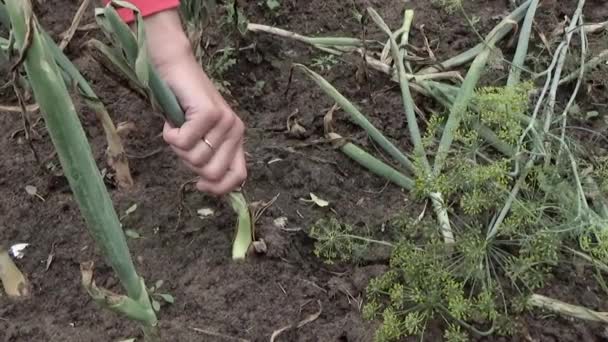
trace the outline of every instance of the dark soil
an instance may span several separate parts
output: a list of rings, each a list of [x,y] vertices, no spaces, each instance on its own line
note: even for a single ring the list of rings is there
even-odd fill
[[[383,262],[369,260],[363,265],[327,266],[313,255],[313,243],[304,230],[318,219],[332,215],[360,227],[378,227],[399,212],[417,208],[401,190],[368,173],[329,146],[316,142],[323,137],[322,117],[333,104],[309,81],[297,74],[289,85],[291,61],[309,62],[320,54],[310,48],[263,35],[250,35],[239,40],[240,47],[256,42],[255,49],[240,52],[238,62],[223,78],[230,83],[231,101],[248,126],[247,141],[249,174],[245,192],[250,201],[267,201],[280,196],[259,220],[257,235],[267,241],[268,253],[235,264],[229,256],[234,224],[229,206],[186,187],[182,197],[180,189],[192,176],[161,140],[162,120],[149,115],[150,107],[111,76],[83,50],[82,44],[99,33],[80,31],[67,50],[108,107],[116,122],[132,121],[136,126],[126,143],[137,188],[123,193],[109,183],[114,204],[121,215],[135,203],[138,209],[123,220],[125,226],[138,232],[143,238],[128,241],[139,272],[150,284],[164,279],[163,290],[177,298],[173,305],[164,305],[160,317],[165,341],[268,341],[275,330],[297,323],[320,310],[320,316],[310,324],[283,332],[277,341],[372,342],[375,324],[361,319],[360,311],[367,281],[384,270]],[[95,260],[97,284],[120,292],[119,285],[110,268],[104,262],[84,224],[64,178],[42,171],[25,141],[19,113],[0,113],[0,242],[10,244],[21,242],[31,243],[24,258],[16,261],[34,285],[32,298],[16,303],[0,297],[0,341],[115,341],[140,336],[136,325],[96,306],[80,286],[79,263]],[[393,28],[400,24],[404,3],[395,1],[305,1],[283,0],[280,11],[273,15],[253,1],[245,7],[251,21],[270,24],[305,34],[338,34],[359,37],[363,32],[350,10],[370,2]],[[397,91],[385,76],[369,71],[368,84],[357,82],[355,65],[342,62],[323,75],[370,116],[374,123],[402,146],[407,146],[405,122]],[[474,45],[479,41],[460,15],[447,13],[423,0],[413,0],[405,3],[416,11],[415,26],[422,26],[438,59],[443,60]],[[608,339],[605,327],[539,313],[521,318],[522,329],[512,337],[486,340],[539,341],[598,341]],[[568,268],[556,275],[555,285],[543,292],[572,303],[584,305],[597,310],[608,309],[592,277],[579,277]],[[49,0],[36,7],[42,23],[56,39],[68,26],[79,2],[64,0]],[[475,28],[482,34],[489,31],[509,10],[507,0],[466,1],[469,16],[480,19]],[[576,1],[545,1],[536,29],[548,36],[573,9]],[[104,137],[93,113],[79,105],[85,127],[100,166],[104,169]],[[42,121],[35,125],[34,146],[41,160],[59,167]],[[588,81],[594,84],[583,105],[606,112],[606,86],[597,80]],[[587,22],[608,20],[608,7],[603,0],[588,0],[586,18]],[[366,147],[373,148],[363,135],[338,112],[337,128]],[[291,137],[285,129],[288,117],[294,114],[306,131],[303,138]],[[321,209],[301,200],[313,193],[331,202],[331,209]],[[195,212],[202,208],[212,208],[217,214],[202,221]],[[287,216],[289,231],[274,227],[273,219]],[[412,45],[422,47],[424,39],[417,28],[412,34]],[[26,185],[35,186],[44,201],[25,192]],[[16,104],[14,97],[4,90],[1,104]],[[442,340],[439,330],[426,335],[429,341]],[[213,32],[213,44],[223,45],[219,32]],[[255,92],[259,81],[266,82],[261,92]],[[596,37],[591,37],[592,46],[601,47]],[[369,35],[383,36],[370,27]],[[31,118],[34,123],[41,115],[35,112]],[[541,44],[536,33],[535,44]]]

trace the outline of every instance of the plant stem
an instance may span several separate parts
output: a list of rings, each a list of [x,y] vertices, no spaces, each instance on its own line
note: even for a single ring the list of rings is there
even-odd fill
[[[554,109],[556,102],[557,91],[561,77],[561,75],[565,62],[567,56],[567,52],[575,29],[578,24],[579,18],[582,14],[582,10],[586,0],[579,0],[577,8],[567,29],[566,30],[566,35],[563,48],[559,52],[557,63],[554,74],[553,81],[549,94],[548,103],[545,109],[544,116],[545,114],[544,129],[545,133],[549,131],[554,113]]]
[[[608,323],[608,312],[597,312],[584,307],[570,304],[538,294],[534,294],[528,299],[527,303],[532,306],[551,311],[564,315],[584,320],[604,323]]]
[[[328,133],[329,139],[336,141],[340,150],[353,160],[373,173],[388,180],[401,187],[407,190],[413,190],[415,185],[414,181],[404,175],[395,169],[371,155],[353,143],[347,142],[343,142],[344,138],[335,133]]]
[[[399,78],[397,74],[393,73],[391,67],[382,61],[371,56],[362,49],[354,45],[348,45],[346,41],[342,42],[341,45],[321,45],[314,39],[322,39],[319,38],[303,36],[293,32],[265,25],[249,23],[250,32],[262,32],[275,35],[283,38],[292,39],[312,46],[320,50],[337,55],[341,55],[347,52],[356,52],[365,57],[365,61],[371,68],[391,76],[393,81],[399,82]],[[439,79],[456,79],[461,80],[462,78],[458,72],[452,71],[446,72],[437,72],[422,74],[416,74],[406,73],[406,78],[413,82],[420,82],[424,80]],[[330,39],[335,39],[338,44],[340,39],[350,39],[348,38],[323,38],[326,43],[332,42]],[[396,31],[395,34],[396,35],[402,31]]]
[[[345,238],[357,240],[370,243],[382,245],[386,246],[391,247],[391,248],[395,246],[394,244],[386,241],[372,239],[350,234],[343,234],[342,236]]]
[[[482,42],[470,49],[464,52],[441,63],[440,62],[440,67],[431,66],[421,70],[418,74],[426,74],[448,69],[463,65],[476,58],[487,46],[487,38],[486,42]],[[515,22],[519,22],[525,15],[532,0],[528,0],[516,9],[491,31],[487,36],[497,42],[501,40],[505,37],[512,31],[510,23]]]
[[[566,76],[560,80],[559,84],[560,86],[570,82],[578,78],[581,72],[581,70],[588,71],[594,68],[600,64],[608,59],[608,49],[601,52],[595,57],[581,64],[579,68]]]
[[[90,231],[123,285],[130,299],[136,303],[138,308],[152,313],[151,318],[145,325],[153,327],[157,324],[143,280],[138,276],[129,252],[127,242],[111,200],[93,156],[91,149],[72,102],[58,66],[35,17],[32,10],[30,1],[18,0],[7,0],[6,4],[12,25],[12,32],[16,42],[16,46],[24,57],[23,63],[36,99],[42,110],[47,128],[76,201]]]
[[[390,155],[409,171],[411,172],[415,172],[415,165],[390,141],[360,112],[360,110],[341,94],[328,82],[318,74],[301,64],[295,64],[294,67],[303,70],[306,74],[308,76],[318,84],[324,92],[328,95],[342,108],[348,113],[354,122],[368,133],[372,140],[376,142]]]
[[[247,30],[251,32],[263,32],[290,39],[314,46],[316,45],[328,47],[328,46],[355,47],[359,47],[363,46],[363,42],[359,39],[355,38],[341,37],[312,37],[306,36],[290,31],[270,26],[252,23],[247,24]]]
[[[450,151],[454,136],[466,111],[468,110],[468,106],[473,94],[475,88],[480,78],[495,42],[495,39],[489,39],[488,43],[490,47],[483,49],[472,64],[455,101],[451,108],[450,113],[443,132],[436,155],[433,172],[434,176],[438,176],[442,171],[445,162]]]
[[[403,26],[402,27],[403,31],[400,42],[400,46],[403,52],[404,59],[407,55],[407,51],[406,47],[409,42],[409,37],[414,17],[414,10],[405,10]],[[412,68],[408,60],[407,62],[406,60],[405,65],[407,69],[411,74]]]
[[[409,134],[414,147],[414,155],[421,160],[422,167],[426,175],[431,176],[432,170],[424,146],[420,132],[414,107],[414,102],[410,92],[409,83],[406,75],[404,61],[404,56],[397,43],[395,34],[391,32],[389,27],[375,10],[368,8],[371,17],[376,23],[389,37],[393,59],[396,64],[397,73],[401,91],[401,95],[405,114],[407,119],[407,126],[409,130]],[[430,197],[441,229],[440,229],[446,243],[454,243],[454,235],[451,228],[446,206],[443,200],[441,193],[432,193]]]
[[[566,250],[574,255],[579,257],[591,263],[595,266],[603,271],[608,273],[608,265],[600,261],[595,259],[587,254],[584,253],[576,250],[566,246]]]
[[[63,71],[63,75],[68,86],[75,82],[83,96],[85,102],[94,112],[104,131],[107,144],[107,163],[116,173],[116,179],[119,187],[123,189],[130,189],[134,184],[131,174],[129,164],[122,141],[116,130],[116,128],[107,110],[102,102],[95,93],[87,81],[45,30],[39,27],[41,36],[42,35],[56,62]],[[0,2],[0,23],[8,28],[9,24],[9,19],[7,14],[5,5]],[[22,87],[28,82],[21,76],[19,78]],[[2,51],[0,51],[0,63],[2,63]]]
[[[532,0],[528,0],[511,14],[508,16],[488,34],[480,52],[474,60],[451,108],[449,117],[444,129],[435,160],[433,175],[438,176],[441,172],[451,147],[455,133],[459,126],[463,116],[467,110],[475,88],[480,78],[489,57],[496,43],[503,37],[502,32],[508,32],[513,23],[519,21],[527,9]]]
[[[396,41],[396,37],[377,12],[371,8],[367,8],[371,17],[376,23],[389,37],[393,59],[396,64],[397,73],[399,81],[403,106],[407,121],[407,126],[409,130],[410,138],[414,146],[414,153],[416,157],[421,159],[425,171],[430,172],[431,168],[427,158],[427,155],[423,145],[421,136],[414,107],[414,103],[409,88],[409,83],[406,75],[403,55]]]
[[[531,31],[536,11],[538,6],[539,0],[532,0],[528,8],[521,30],[517,47],[511,66],[511,70],[508,77],[507,86],[517,85],[520,81],[522,69],[523,71],[525,59],[527,55]]]

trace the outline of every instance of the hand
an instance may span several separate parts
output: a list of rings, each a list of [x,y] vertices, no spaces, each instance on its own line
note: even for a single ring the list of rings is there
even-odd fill
[[[242,185],[247,176],[246,164],[243,144],[245,125],[232,110],[212,83],[194,57],[190,44],[182,28],[178,13],[174,9],[156,14],[145,19],[146,34],[148,38],[148,47],[152,62],[175,94],[186,114],[186,121],[179,129],[165,122],[163,133],[164,139],[187,166],[200,177],[197,183],[198,190],[218,195],[223,195]]]

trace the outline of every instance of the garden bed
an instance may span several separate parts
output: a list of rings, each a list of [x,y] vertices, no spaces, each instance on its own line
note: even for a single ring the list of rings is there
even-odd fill
[[[276,341],[373,341],[376,324],[360,317],[367,283],[386,269],[386,253],[380,249],[357,264],[328,265],[314,255],[314,241],[305,233],[317,220],[333,216],[363,231],[380,231],[386,222],[406,211],[417,217],[423,207],[400,189],[369,173],[323,141],[323,117],[333,103],[310,81],[297,72],[290,83],[290,69],[293,62],[311,65],[325,55],[308,47],[266,35],[249,33],[237,41],[242,48],[234,64],[221,77],[230,93],[227,97],[248,127],[246,144],[249,175],[244,192],[249,201],[274,201],[257,223],[257,237],[265,239],[268,251],[242,262],[231,261],[230,249],[235,227],[230,208],[213,198],[196,192],[187,183],[193,177],[161,139],[163,120],[149,116],[150,105],[120,83],[87,54],[81,45],[100,32],[80,30],[66,51],[107,106],[116,123],[128,121],[135,125],[125,142],[136,185],[131,192],[120,191],[108,181],[117,212],[122,215],[136,203],[137,208],[123,219],[123,225],[140,235],[128,241],[138,269],[147,282],[165,281],[162,289],[175,297],[175,304],[164,304],[159,316],[166,341],[268,341],[275,331],[311,317],[317,318],[302,327],[284,330]],[[97,282],[104,287],[118,289],[119,283],[103,260],[85,226],[65,179],[40,168],[24,138],[20,114],[0,112],[0,218],[0,241],[30,243],[23,258],[16,261],[32,282],[33,297],[14,303],[0,296],[0,341],[117,341],[139,336],[137,326],[107,311],[100,310],[81,287],[79,264],[85,261],[95,260]],[[374,124],[405,147],[409,142],[398,87],[384,75],[368,70],[368,77],[362,82],[357,61],[323,61],[315,68],[370,116]],[[251,1],[243,10],[252,22],[268,24],[309,35],[361,36],[363,30],[351,11],[368,1],[284,1],[276,14]],[[442,61],[479,43],[477,36],[459,14],[450,14],[426,1],[415,0],[404,3],[416,11],[411,44],[424,47],[421,25],[437,58]],[[512,337],[486,337],[487,341],[608,341],[607,327],[534,311],[516,318],[520,327]],[[561,266],[541,293],[598,311],[608,311],[604,293],[589,271],[574,264]],[[608,95],[605,76],[592,77],[577,101],[583,112],[598,111],[600,119],[576,124],[603,134]],[[65,0],[49,0],[36,7],[43,26],[57,39],[68,27],[79,4]],[[464,1],[469,16],[476,19],[475,29],[485,35],[509,12],[508,1],[498,0]],[[549,36],[574,9],[577,1],[569,0],[558,6],[556,1],[542,1],[535,27],[538,31]],[[105,169],[103,132],[92,112],[80,105],[81,118],[100,166]],[[59,166],[41,120],[34,128],[33,144],[43,164]],[[370,1],[392,28],[401,24],[404,4],[394,1]],[[363,133],[338,112],[336,123],[341,132],[367,148],[374,149]],[[608,21],[608,6],[601,0],[589,0],[584,13],[587,22]],[[594,52],[608,47],[606,34],[588,36]],[[285,130],[289,118],[294,116],[306,131],[296,135]],[[506,70],[498,68],[484,75],[483,81],[488,84],[506,76]],[[442,330],[431,325],[424,340],[441,341]],[[588,136],[595,153],[605,152],[607,142]],[[16,104],[14,96],[6,90],[1,90],[0,104]],[[308,201],[312,193],[331,204],[321,208]],[[212,31],[212,43],[225,44],[220,32]],[[202,219],[196,211],[210,208],[214,213]],[[29,195],[25,186],[35,186],[40,197]],[[279,217],[288,219],[283,229],[274,223]],[[535,32],[530,47],[543,44]],[[513,53],[504,41],[501,45],[505,54]],[[425,98],[419,97],[418,105],[425,109]],[[93,22],[92,14],[88,14],[84,23]],[[32,122],[41,115],[34,112]]]

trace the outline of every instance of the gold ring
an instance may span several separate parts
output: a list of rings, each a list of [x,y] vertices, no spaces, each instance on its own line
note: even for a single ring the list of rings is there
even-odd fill
[[[211,150],[214,150],[214,148],[212,144],[205,138],[202,140],[204,141],[206,145],[208,145]]]

